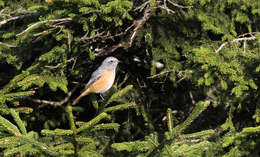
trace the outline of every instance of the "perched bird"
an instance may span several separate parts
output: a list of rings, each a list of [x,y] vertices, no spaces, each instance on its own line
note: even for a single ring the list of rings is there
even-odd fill
[[[110,89],[114,82],[115,78],[115,74],[116,68],[119,62],[119,61],[117,58],[113,57],[107,57],[98,68],[97,70],[93,72],[90,79],[86,85],[82,93],[73,101],[73,105],[77,104],[82,97],[87,95],[90,93],[100,93],[100,94],[104,93]]]

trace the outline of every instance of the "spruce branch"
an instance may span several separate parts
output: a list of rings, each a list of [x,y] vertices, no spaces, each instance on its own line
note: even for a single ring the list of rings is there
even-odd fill
[[[22,134],[26,135],[27,133],[24,123],[21,119],[19,115],[19,113],[17,113],[14,109],[10,109],[10,113],[18,126],[22,133]]]
[[[131,108],[136,108],[136,103],[132,102],[130,103],[122,104],[110,107],[104,109],[104,112],[113,112],[121,110],[123,110]]]
[[[173,127],[174,123],[173,125],[172,111],[169,107],[167,110],[167,120],[168,124],[167,122],[168,125],[168,129],[170,133],[170,135],[173,131]]]
[[[192,112],[184,122],[180,124],[173,128],[174,132],[173,130],[172,138],[179,134],[190,125],[193,121],[195,119],[199,116],[201,112],[202,112],[209,106],[210,102],[211,101],[201,101],[199,102],[198,102]]]
[[[107,113],[103,112],[102,113],[95,117],[95,118],[84,124],[80,127],[76,129],[77,134],[78,133],[88,129],[96,124],[103,119],[108,118],[109,118],[109,115]]]
[[[18,92],[14,93],[5,94],[2,96],[4,96],[6,100],[10,101],[16,98],[28,96],[34,95],[35,93],[34,89],[33,91]]]
[[[74,117],[72,112],[72,108],[69,104],[66,108],[66,112],[67,112],[70,125],[70,127],[73,132],[73,136],[74,142],[73,140],[74,150],[74,157],[78,157],[78,150],[79,152],[78,144],[76,138],[77,140],[77,132],[74,120]]]
[[[157,155],[156,154],[160,152],[165,145],[170,145],[172,143],[172,139],[174,138],[190,125],[193,121],[193,120],[199,116],[202,111],[203,111],[209,106],[210,102],[211,101],[202,101],[198,102],[192,112],[184,122],[180,124],[173,128],[173,132],[171,133],[170,137],[165,138],[160,144],[159,146],[155,147],[154,147],[153,151],[151,151],[148,155],[148,157],[152,157]]]
[[[109,104],[114,101],[115,101],[120,97],[121,97],[130,91],[133,87],[133,85],[129,85],[119,91],[115,93],[111,96],[107,102],[107,104]]]
[[[29,107],[17,107],[19,108],[15,108],[14,110],[19,113],[22,113],[29,114],[33,112],[33,109]]]
[[[63,154],[65,153],[61,152],[61,150],[65,150],[68,149],[66,150],[73,148],[73,144],[71,143],[62,143],[64,144],[60,144],[54,147],[54,149],[58,151]],[[75,152],[70,153],[72,154]]]
[[[146,141],[142,141],[138,140],[138,141],[129,142],[115,143],[111,144],[111,147],[117,150],[118,151],[127,151],[129,152],[134,151],[145,152],[153,148],[155,146],[150,143],[151,142]]]
[[[101,130],[112,130],[112,129],[116,131],[118,131],[118,130],[120,126],[120,124],[116,123],[106,123],[108,124],[101,123],[103,124],[98,124],[94,126],[91,130],[93,132],[95,132]]]
[[[78,136],[76,140],[79,144],[93,143],[95,143],[95,140],[92,138],[88,137]]]
[[[16,147],[9,149],[4,150],[4,156],[9,156],[14,155],[19,153],[22,154],[35,154],[41,152],[37,149],[32,147],[32,145],[28,143],[29,144],[26,144]]]
[[[41,134],[47,136],[68,136],[73,135],[73,131],[72,130],[58,129],[53,130],[49,130],[43,129],[45,130],[41,130]]]
[[[0,115],[0,125],[4,127],[6,130],[8,132],[15,136],[21,136],[21,134],[19,130],[16,126],[6,119]]]
[[[0,93],[3,94],[7,93],[16,88],[17,88],[17,84],[20,80],[21,81],[29,75],[29,72],[25,71],[26,72],[23,72],[20,74],[16,76],[10,81],[9,82],[8,84],[3,87],[4,88],[0,90]]]
[[[16,147],[24,143],[25,142],[22,142],[20,138],[17,136],[9,136],[7,137],[1,138],[0,141],[0,148],[5,148]]]
[[[195,138],[199,138],[203,137],[203,138],[212,136],[212,135],[216,133],[216,131],[212,129],[208,129],[210,130],[204,130],[202,131],[189,134],[185,134],[179,137],[183,138],[181,139]]]
[[[31,144],[35,147],[39,149],[44,153],[52,156],[58,156],[61,154],[59,153],[52,148],[48,146],[44,143],[38,141],[30,137],[23,135],[22,136],[21,134],[20,139],[26,142],[27,143]]]
[[[10,44],[9,44],[1,42],[0,41],[0,45],[7,46],[5,47],[14,48],[18,46]]]
[[[12,109],[19,113],[31,114],[30,113],[34,110],[32,108],[26,107],[17,107],[19,108],[14,108]],[[9,115],[10,113],[10,109],[6,107],[0,107],[0,111],[1,115]]]

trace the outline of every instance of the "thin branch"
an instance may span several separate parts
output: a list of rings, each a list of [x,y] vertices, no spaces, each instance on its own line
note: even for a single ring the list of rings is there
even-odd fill
[[[107,55],[113,52],[119,48],[122,48],[126,50],[133,45],[131,44],[133,43],[138,32],[148,20],[151,16],[156,10],[157,8],[161,8],[166,10],[169,13],[175,13],[175,12],[167,7],[167,2],[176,7],[181,8],[190,8],[193,6],[185,6],[181,5],[169,0],[163,0],[163,3],[164,4],[159,4],[162,3],[162,1],[161,0],[157,0],[156,3],[157,3],[156,6],[150,6],[151,0],[148,0],[139,6],[134,9],[133,11],[140,11],[140,12],[144,10],[143,16],[140,19],[134,20],[132,26],[131,24],[131,30],[130,34],[118,43],[116,45],[110,46],[105,46],[101,48],[96,48],[95,51],[95,56],[102,56]],[[126,31],[122,34],[122,35],[126,34]],[[133,30],[132,28],[133,26],[134,28]],[[130,30],[130,28],[126,30]],[[121,35],[120,32],[119,35]]]
[[[184,6],[176,3],[171,0],[167,0],[169,3],[176,7],[181,8],[189,8],[187,9],[194,7],[192,6]]]
[[[127,72],[123,80],[117,87],[119,88],[123,87],[122,86],[128,79],[129,77]]]
[[[218,53],[222,48],[228,44],[228,42],[225,42],[222,44],[221,45],[215,52],[216,53]]]
[[[0,22],[0,28],[4,25],[12,21],[18,20],[21,19],[28,17],[36,16],[40,15],[37,13],[31,13],[29,14],[21,15],[9,18],[4,20]]]
[[[37,26],[41,24],[47,23],[50,22],[68,22],[72,21],[72,18],[64,18],[60,19],[48,19],[50,20],[41,21],[37,22],[30,26],[22,32],[16,35],[17,36],[23,35],[25,33]]]
[[[248,36],[250,35],[251,36],[255,34],[260,34],[260,32],[248,32],[250,33],[245,33],[238,36],[238,38]]]
[[[164,71],[158,74],[157,74],[147,77],[147,79],[150,79],[155,78],[162,75],[173,72],[175,70],[167,70],[169,71]]]
[[[243,44],[243,51],[246,52],[246,41],[244,41]]]
[[[158,5],[159,8],[166,10],[168,14],[172,14],[176,13],[172,10],[168,8],[167,4],[167,0],[164,0],[163,3],[163,5]]]
[[[56,28],[51,28],[38,33],[33,34],[34,37],[40,36],[40,35],[48,33],[57,29],[59,27],[54,27]]]
[[[149,5],[147,4],[150,4],[152,0],[149,0],[147,1],[134,9],[133,11],[137,11],[142,12],[143,9],[147,6]]]
[[[47,68],[54,69],[59,67],[63,65],[63,63],[60,63],[54,66],[50,66],[48,65],[44,66]],[[66,63],[73,62],[73,66],[74,68],[75,64],[77,58],[74,57],[66,61]]]
[[[230,42],[230,43],[236,43],[234,42],[245,41],[254,40],[258,39],[254,36],[253,35],[252,33],[248,33],[240,35],[240,37],[235,39]],[[225,42],[221,44],[219,48],[214,52],[217,53],[225,46],[229,43],[229,42]],[[260,34],[260,32],[254,32],[254,34]],[[251,35],[251,37],[244,37],[246,35]],[[243,37],[241,37],[242,35]]]
[[[134,29],[128,36],[125,40],[123,40],[117,44],[109,47],[109,49],[107,46],[100,49],[95,49],[96,53],[95,52],[95,56],[102,56],[107,55],[113,52],[117,49],[120,48],[124,48],[125,50],[129,48],[132,44],[137,34],[137,33],[148,20],[152,14],[153,13],[155,12],[156,8],[157,7],[147,7],[144,12],[144,13],[143,17],[138,20],[135,20],[131,26],[129,27],[134,27]],[[128,30],[131,28],[127,29]]]
[[[46,100],[36,99],[28,97],[27,99],[31,100],[32,102],[44,104],[48,104],[54,106],[61,106],[67,102],[68,102],[68,101],[73,93],[74,93],[76,89],[79,85],[76,85],[70,92],[69,91],[67,95],[63,100],[59,101],[52,101]]]
[[[192,101],[192,104],[195,105],[196,103],[196,102],[191,91],[189,91],[189,96]]]

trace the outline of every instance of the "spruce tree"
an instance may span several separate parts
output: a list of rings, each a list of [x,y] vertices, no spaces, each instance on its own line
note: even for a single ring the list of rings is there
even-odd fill
[[[0,137],[0,156],[73,156],[77,157],[98,156],[185,156],[193,157],[202,156],[223,156],[227,157],[240,156],[259,156],[260,136],[260,97],[259,93],[260,49],[260,4],[258,0],[225,0],[221,1],[203,0],[198,1],[192,0],[114,0],[110,1],[94,0],[60,0],[8,1],[0,0]],[[76,106],[72,105],[73,100],[77,97],[92,73],[104,58],[111,55],[117,57],[120,61],[114,85],[106,94],[104,100],[93,94],[86,96]]]

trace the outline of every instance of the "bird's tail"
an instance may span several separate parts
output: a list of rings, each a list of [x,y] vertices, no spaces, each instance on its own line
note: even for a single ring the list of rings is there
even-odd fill
[[[82,97],[81,95],[79,96],[73,101],[72,105],[74,105],[78,103]]]
[[[83,97],[89,93],[89,90],[88,89],[86,90],[79,96],[73,101],[72,105],[74,105],[78,103],[82,97]]]

